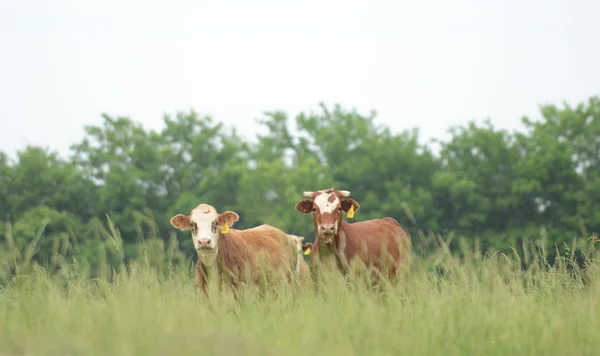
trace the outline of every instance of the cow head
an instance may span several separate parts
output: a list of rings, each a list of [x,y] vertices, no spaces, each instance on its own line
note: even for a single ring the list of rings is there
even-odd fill
[[[313,243],[307,242],[309,243],[302,243],[301,247],[302,251],[306,254],[310,253],[310,251],[313,247]],[[309,251],[308,253],[306,252],[307,250]]]
[[[308,214],[313,213],[314,223],[317,234],[317,238],[322,238],[326,244],[332,244],[334,237],[338,235],[338,230],[342,222],[342,211],[349,212],[352,208],[352,213],[360,208],[360,205],[350,197],[350,191],[329,189],[312,192],[304,192],[303,196],[310,199],[297,202],[295,209],[304,214]]]
[[[207,204],[200,204],[193,210],[189,216],[179,214],[171,218],[170,223],[177,228],[185,231],[190,230],[192,234],[192,239],[195,249],[199,252],[207,252],[216,250],[220,238],[222,234],[226,234],[230,226],[239,220],[239,215],[233,211],[228,211],[218,214],[215,208]]]
[[[303,251],[302,247],[304,238],[303,236],[292,235],[288,235],[288,236],[293,242],[296,247],[297,252],[301,255]]]

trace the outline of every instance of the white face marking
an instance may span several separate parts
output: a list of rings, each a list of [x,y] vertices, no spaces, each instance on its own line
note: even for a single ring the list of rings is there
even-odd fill
[[[296,273],[299,274],[300,272],[300,260],[303,259],[302,243],[303,239],[295,235],[288,235],[290,234],[286,235],[295,243],[297,251],[298,257],[297,256],[298,259],[296,265]]]
[[[341,200],[335,194],[331,193],[327,193],[322,190],[318,196],[313,200],[314,204],[318,206],[321,214],[328,213],[333,213],[335,209],[336,209],[340,206]],[[339,224],[337,220],[334,223],[334,234],[337,233],[337,229],[339,228]],[[320,236],[320,228],[321,226],[319,221],[318,231]],[[329,201],[332,196],[334,197],[333,202]]]
[[[294,239],[294,243],[295,241],[297,251],[299,255],[302,255],[303,251],[302,250],[302,243],[299,237],[295,236]]]
[[[326,213],[330,213],[334,211],[340,203],[340,201],[338,197],[334,194],[329,194],[322,192],[323,193],[319,195],[314,199],[314,203],[318,206],[321,213],[321,214]],[[335,199],[333,202],[329,202],[329,197],[334,195]]]
[[[204,251],[207,252],[213,249],[217,246],[219,235],[218,230],[214,228],[214,224],[217,218],[217,213],[215,208],[206,204],[201,204],[194,209],[191,214],[191,222],[195,224],[196,228],[192,230],[192,238],[195,249],[200,252]],[[200,249],[200,240],[207,239],[209,240],[207,248]]]

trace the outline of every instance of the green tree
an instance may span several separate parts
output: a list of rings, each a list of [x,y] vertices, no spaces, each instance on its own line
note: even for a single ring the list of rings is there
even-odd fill
[[[522,204],[518,198],[512,194],[512,184],[516,177],[515,167],[522,159],[521,153],[515,145],[513,136],[504,130],[496,130],[488,119],[481,126],[472,121],[465,127],[455,127],[450,129],[452,136],[449,142],[441,143],[440,157],[444,168],[434,174],[432,190],[435,192],[436,202],[443,211],[439,220],[443,233],[453,231],[469,235],[473,238],[478,237],[486,240],[497,232],[516,228],[523,221],[531,217],[527,206]]]
[[[2,168],[2,184],[9,194],[4,196],[6,203],[3,215],[9,215],[8,220],[14,220],[30,209],[40,206],[45,206],[61,212],[67,212],[87,219],[95,215],[95,191],[92,182],[88,181],[75,165],[59,158],[57,153],[48,151],[40,147],[28,146],[26,149],[17,153],[17,162],[9,169],[5,164]]]

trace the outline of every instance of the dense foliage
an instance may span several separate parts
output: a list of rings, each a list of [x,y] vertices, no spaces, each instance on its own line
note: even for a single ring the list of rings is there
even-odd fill
[[[574,107],[542,106],[540,120],[523,119],[526,133],[512,133],[496,129],[488,122],[453,128],[451,140],[441,143],[439,154],[419,140],[418,129],[395,134],[375,122],[375,114],[365,115],[336,106],[332,109],[321,105],[321,113],[301,113],[294,119],[298,134],[292,134],[292,123],[285,112],[266,113],[262,123],[269,131],[251,142],[241,138],[236,131],[192,111],[164,118],[164,128],[159,131],[148,130],[129,118],[104,116],[101,125],[87,127],[85,138],[73,145],[71,157],[61,157],[47,148],[28,146],[12,161],[6,153],[0,153],[0,221],[0,228],[8,237],[5,250],[19,251],[19,258],[51,267],[60,258],[96,267],[99,261],[128,259],[137,255],[139,244],[152,235],[165,250],[176,251],[180,247],[184,255],[169,260],[187,264],[194,254],[188,234],[177,232],[169,225],[169,218],[178,213],[187,213],[202,201],[214,205],[219,211],[232,210],[240,214],[239,229],[268,222],[290,233],[313,238],[311,217],[300,214],[293,207],[304,191],[333,187],[349,190],[362,207],[353,220],[390,216],[395,218],[411,233],[414,253],[424,255],[442,240],[457,251],[459,239],[451,238],[456,234],[486,250],[519,248],[527,241],[543,238],[536,243],[551,252],[556,248],[589,243],[587,238],[600,228],[600,98],[595,97]],[[113,224],[119,231],[108,233]],[[10,268],[12,274],[18,263],[13,263]]]

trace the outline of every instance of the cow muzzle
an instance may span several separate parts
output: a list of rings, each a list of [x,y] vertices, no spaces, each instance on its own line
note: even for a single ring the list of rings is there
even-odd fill
[[[319,234],[323,239],[323,240],[326,244],[331,245],[333,242],[333,238],[336,234],[337,230],[334,224],[322,224],[319,229]]]
[[[211,239],[209,238],[198,238],[197,241],[196,248],[197,250],[214,249],[214,247]]]

